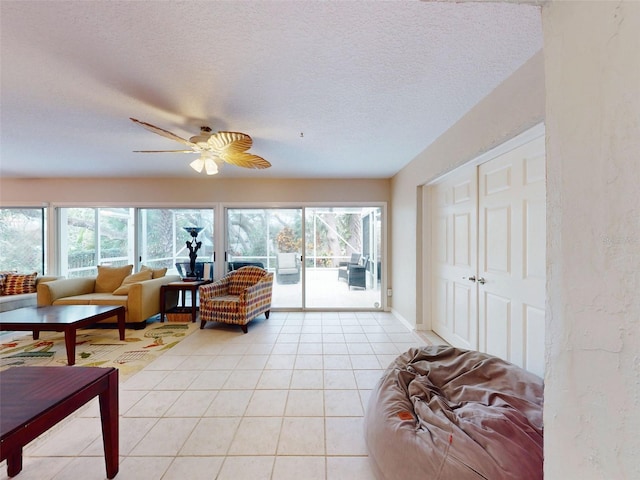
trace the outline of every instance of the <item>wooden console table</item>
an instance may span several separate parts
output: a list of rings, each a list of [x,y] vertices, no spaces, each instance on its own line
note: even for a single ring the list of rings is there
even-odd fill
[[[112,479],[117,475],[119,468],[119,422],[118,391],[118,370],[114,368],[82,367],[16,367],[0,372],[0,461],[7,459],[7,475],[12,478],[22,470],[22,448],[95,397],[99,396],[100,411],[107,478]]]

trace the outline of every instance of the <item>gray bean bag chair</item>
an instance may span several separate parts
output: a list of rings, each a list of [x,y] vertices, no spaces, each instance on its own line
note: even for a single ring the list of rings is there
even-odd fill
[[[411,349],[397,358],[389,367],[372,392],[365,415],[364,427],[369,456],[380,479],[393,480],[446,480],[487,479],[531,480],[543,478],[543,382],[539,377],[501,359],[486,354],[443,346],[430,346]]]

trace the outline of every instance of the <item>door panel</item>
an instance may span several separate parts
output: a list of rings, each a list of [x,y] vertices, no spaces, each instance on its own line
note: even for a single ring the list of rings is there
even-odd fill
[[[483,232],[485,236],[491,236],[484,242],[485,250],[483,257],[484,261],[484,270],[487,271],[506,274],[509,273],[511,266],[511,254],[510,250],[511,246],[510,240],[511,236],[511,212],[509,207],[500,206],[499,208],[486,209]]]
[[[272,308],[301,308],[303,304],[302,291],[303,286],[302,259],[303,247],[302,234],[302,209],[296,208],[226,208],[227,235],[225,252],[228,272],[248,264],[258,266],[274,273]],[[283,254],[295,254],[296,261],[287,269],[282,268]]]
[[[482,328],[483,334],[482,336],[485,340],[484,347],[480,350],[507,360],[510,356],[509,342],[512,327],[511,318],[512,305],[508,298],[484,291],[479,294],[482,298],[481,303],[486,307],[481,311],[483,316],[480,323],[484,328]]]
[[[431,209],[432,227],[432,265],[432,282],[431,309],[432,327],[435,332],[450,343],[463,348],[477,348],[477,290],[470,278],[474,276],[477,260],[476,240],[477,218],[476,204],[477,190],[476,167],[468,167],[456,172],[430,188],[430,196],[433,200]]]
[[[544,312],[545,292],[545,243],[546,235],[544,165],[544,139],[540,138],[502,155],[479,166],[479,222],[482,227],[479,237],[479,276],[484,282],[479,285],[479,321],[482,334],[479,349],[498,356],[541,375],[543,371],[544,343],[544,313],[540,321],[540,312]]]
[[[471,255],[470,236],[470,225],[471,221],[469,212],[466,212],[462,214],[454,214],[454,247],[453,252],[455,265],[464,268],[471,267],[470,259]]]
[[[545,215],[546,209],[544,200],[526,200],[523,209],[524,219],[524,241],[525,245],[524,272],[524,278],[530,278],[545,279],[546,255],[545,257],[546,245],[546,222]]]
[[[470,324],[476,320],[471,316],[475,314],[475,309],[472,308],[472,300],[475,295],[475,288],[465,283],[453,282],[454,294],[453,305],[454,309],[453,316],[454,321],[453,330],[456,337],[463,339],[469,339],[470,335]]]
[[[329,207],[309,207],[305,209],[305,261],[305,307],[322,309],[333,308],[343,308],[378,309],[382,308],[382,209],[378,207]],[[356,263],[349,265],[352,257],[356,259]]]
[[[540,308],[529,305],[524,305],[524,321],[526,338],[524,363],[530,371],[540,374],[544,371],[544,356],[539,353],[544,352],[545,344],[545,313],[544,308]]]

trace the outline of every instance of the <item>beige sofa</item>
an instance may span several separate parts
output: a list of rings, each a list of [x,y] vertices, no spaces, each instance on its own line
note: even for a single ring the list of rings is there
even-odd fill
[[[58,305],[99,305],[124,306],[126,311],[125,320],[128,328],[144,328],[147,319],[160,313],[160,289],[162,285],[175,281],[180,281],[180,277],[176,275],[170,275],[157,278],[129,283],[126,294],[113,294],[119,290],[115,287],[111,292],[99,291],[104,289],[97,288],[97,277],[93,277],[62,279],[39,284],[37,290],[37,306]],[[166,309],[174,308],[177,304],[177,292],[167,292],[166,299]],[[116,323],[118,318],[114,317],[100,323]]]
[[[33,293],[25,293],[9,295],[0,294],[0,312],[8,311],[26,307],[32,307],[37,305],[37,295],[34,291]],[[56,276],[44,276],[42,277],[37,277],[35,281],[36,283],[36,289],[39,284],[52,281],[61,278]]]

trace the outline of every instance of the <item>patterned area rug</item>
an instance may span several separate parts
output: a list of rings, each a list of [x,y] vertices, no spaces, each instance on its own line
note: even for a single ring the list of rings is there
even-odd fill
[[[118,368],[121,381],[144,367],[192,333],[198,329],[199,323],[158,323],[149,323],[144,330],[125,330],[125,341],[119,341],[118,329],[81,329],[77,331],[76,342],[76,365],[85,366],[114,367]],[[29,332],[24,335],[14,334],[11,339],[0,338],[0,371],[13,366],[48,366],[67,365],[66,351],[63,332],[41,332],[39,340],[34,340]]]

